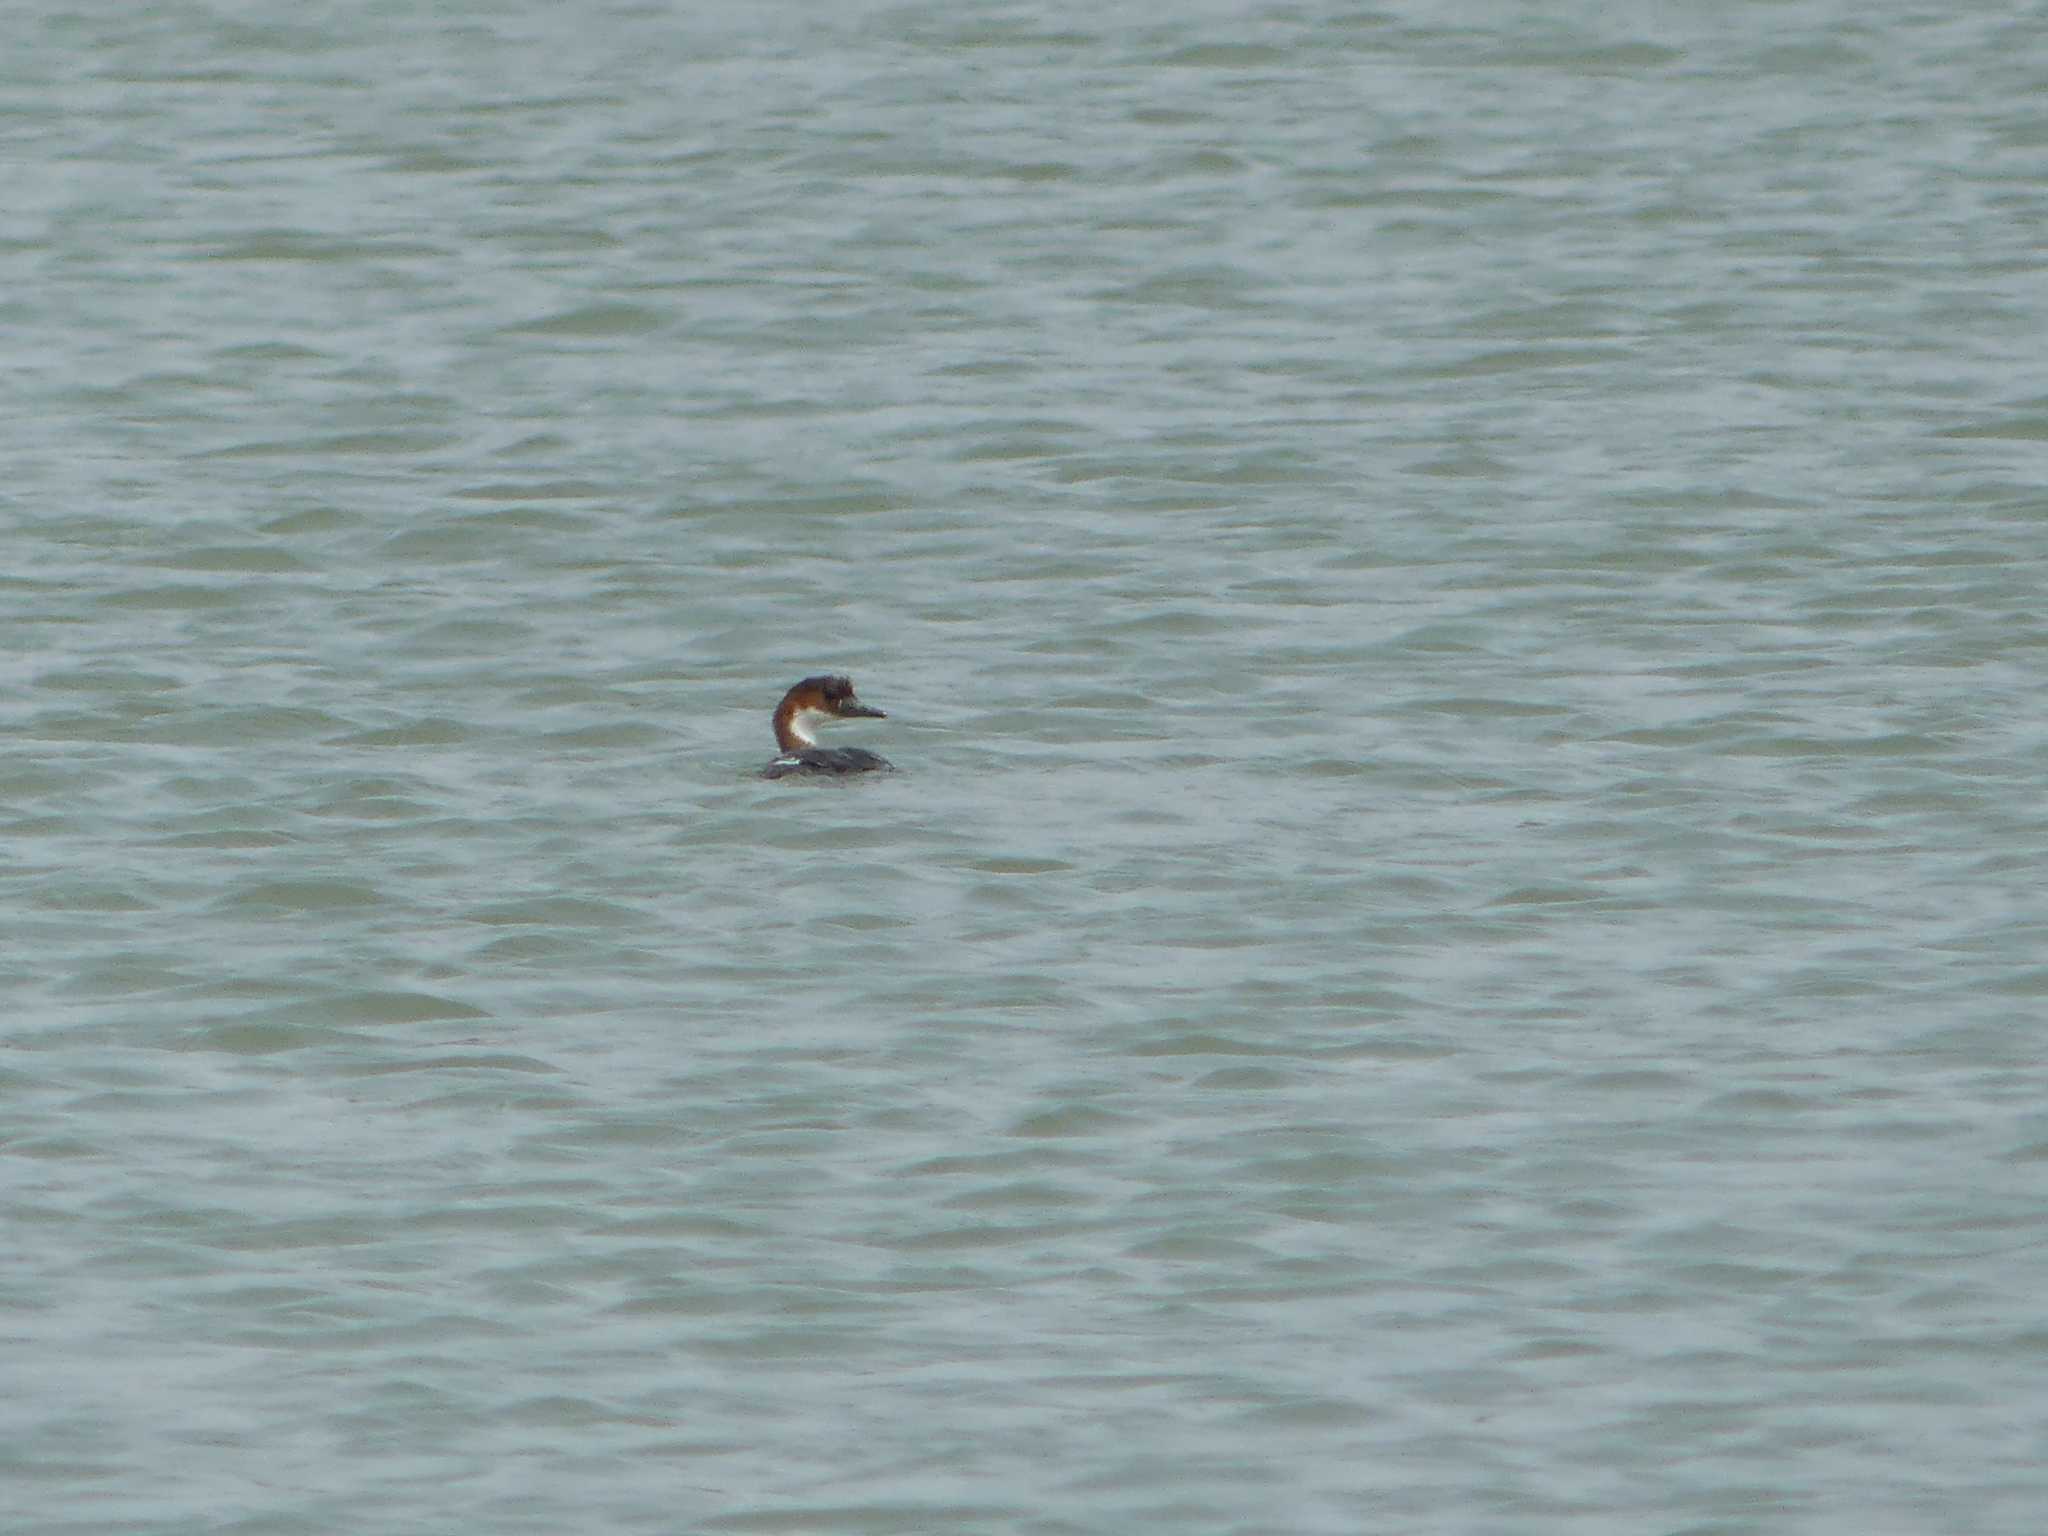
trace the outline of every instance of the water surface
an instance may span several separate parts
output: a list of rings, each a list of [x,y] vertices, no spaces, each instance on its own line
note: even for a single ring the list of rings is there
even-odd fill
[[[4,261],[7,653],[0,748],[4,1360],[0,1471],[17,1530],[36,1533],[873,1532],[2008,1533],[2038,1528],[2044,1355],[2041,596],[2048,431],[2043,52],[2026,18],[1817,4],[1630,19],[1587,7],[743,8],[427,6],[160,6],[26,19],[1,62],[13,150]],[[902,769],[850,787],[761,782],[769,706],[792,679],[842,669],[892,718],[839,731]]]

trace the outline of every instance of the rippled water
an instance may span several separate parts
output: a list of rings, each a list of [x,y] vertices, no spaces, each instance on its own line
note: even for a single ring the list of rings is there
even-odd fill
[[[5,691],[0,1476],[13,1530],[36,1533],[859,1532],[2030,1533],[2047,1507],[2042,896],[2048,66],[2037,16],[1809,3],[1627,18],[1598,7],[476,6],[159,5],[20,20],[0,61],[7,102]],[[845,669],[892,718],[836,731],[902,769],[853,786],[762,782],[769,705],[794,677]]]

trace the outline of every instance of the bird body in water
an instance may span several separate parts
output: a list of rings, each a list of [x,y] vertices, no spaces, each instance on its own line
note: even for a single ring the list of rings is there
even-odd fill
[[[826,748],[818,746],[811,730],[822,721],[850,718],[888,718],[883,711],[860,703],[849,677],[833,675],[821,675],[804,678],[789,689],[775,708],[772,721],[780,754],[767,765],[762,775],[770,780],[792,775],[827,777],[890,769],[892,765],[875,753],[859,748]]]

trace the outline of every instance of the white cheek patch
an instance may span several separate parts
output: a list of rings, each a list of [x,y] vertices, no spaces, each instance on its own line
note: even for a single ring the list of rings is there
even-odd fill
[[[797,711],[791,719],[791,732],[799,745],[807,747],[815,745],[816,741],[813,731],[815,726],[832,717],[816,709],[804,708]]]

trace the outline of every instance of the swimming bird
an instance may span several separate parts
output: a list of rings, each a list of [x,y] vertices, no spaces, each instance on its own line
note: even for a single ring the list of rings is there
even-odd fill
[[[848,676],[817,675],[800,680],[786,692],[773,713],[773,725],[780,754],[762,771],[765,778],[774,779],[789,775],[833,776],[888,769],[894,766],[873,752],[858,748],[824,748],[817,745],[811,729],[823,721],[848,718],[887,718],[885,712],[861,703]]]

